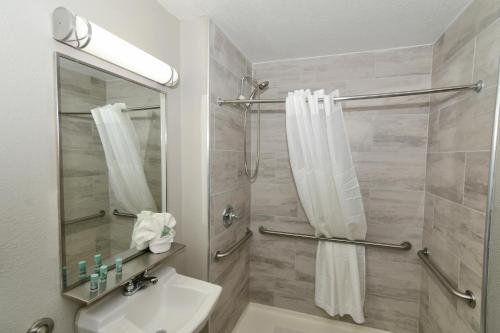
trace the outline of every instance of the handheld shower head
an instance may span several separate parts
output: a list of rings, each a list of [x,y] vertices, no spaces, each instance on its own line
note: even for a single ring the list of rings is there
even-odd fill
[[[269,81],[262,81],[264,82],[260,82],[258,85],[258,88],[261,90],[263,90],[267,88],[269,84]]]
[[[248,99],[252,100],[255,96],[258,91],[260,91],[264,90],[268,87],[269,83],[269,81],[265,81],[258,83],[257,81],[255,87],[251,93],[249,98]]]
[[[256,89],[263,90],[267,88],[269,84],[269,81],[264,81],[259,83],[258,81],[254,79],[249,76],[242,76],[240,86],[240,96],[244,95],[243,91],[244,89],[244,82],[246,81],[251,84],[254,88],[253,92],[252,90],[251,96],[255,96]],[[252,97],[248,98],[251,99],[251,98]]]
[[[250,182],[254,182],[256,179],[258,174],[260,159],[260,105],[259,103],[257,117],[258,121],[257,130],[257,159],[254,171],[251,171],[251,167],[248,166],[247,157],[247,121],[248,113],[251,109],[252,103],[248,102],[250,103],[240,104],[239,105],[244,108],[244,149],[243,147],[244,155],[244,163],[245,173],[250,181]],[[269,81],[265,81],[259,82],[248,76],[244,76],[241,78],[240,95],[238,99],[242,100],[246,99],[243,93],[244,87],[244,81],[248,82],[254,87],[248,99],[252,101],[258,92],[260,97],[260,91],[265,90],[269,85]]]

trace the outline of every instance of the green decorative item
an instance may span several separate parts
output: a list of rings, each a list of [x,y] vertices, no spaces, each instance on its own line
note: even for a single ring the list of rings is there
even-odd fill
[[[91,292],[99,290],[98,289],[98,279],[99,275],[95,273],[94,273],[90,275],[90,290]]]
[[[116,259],[115,257],[115,270],[116,274],[121,274],[122,272],[122,259],[121,257],[117,257]]]
[[[95,255],[94,256],[94,267],[95,265],[94,271],[95,273],[99,273],[99,269],[102,264],[102,258],[101,254],[97,254]]]
[[[106,281],[107,279],[107,265],[101,265],[99,269],[99,277],[100,281]]]
[[[87,275],[87,264],[85,260],[82,260],[78,262],[79,275],[80,279],[85,278]]]

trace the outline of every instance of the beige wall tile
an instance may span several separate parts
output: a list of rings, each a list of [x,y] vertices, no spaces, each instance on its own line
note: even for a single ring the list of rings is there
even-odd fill
[[[471,2],[470,6],[452,23],[441,37],[434,52],[434,68],[452,56],[464,45],[474,38],[484,29],[500,16],[500,3],[495,0],[476,0]]]
[[[486,88],[479,93],[456,94],[449,96],[432,98],[429,137],[429,150],[427,166],[424,245],[430,247],[432,259],[444,274],[463,290],[472,289],[480,299],[484,232],[487,177],[495,93],[493,80],[496,76],[498,60],[498,18],[500,14],[500,2],[491,0],[475,0],[450,26],[434,46],[432,85],[439,86],[454,83],[466,83],[480,79],[486,80]],[[421,314],[420,324],[421,332],[478,332],[480,305],[474,311],[438,286],[434,278],[429,277],[429,272],[424,270],[422,289],[422,299],[429,301],[428,311]]]
[[[469,290],[473,292],[476,298],[477,304],[481,304],[482,278],[480,274],[474,270],[469,268],[467,265],[461,264],[460,269],[459,280],[458,287],[462,290]],[[463,320],[467,324],[463,326],[469,326],[472,330],[476,332],[480,332],[480,324],[481,308],[482,307],[478,306],[473,309],[465,302],[458,302],[457,307],[458,314]]]
[[[405,48],[393,50],[382,51],[375,53],[375,70],[377,78],[378,77],[396,76],[418,74],[430,74],[432,69],[432,45],[422,46]]]
[[[365,301],[366,323],[367,326],[385,329],[392,332],[405,333],[414,333],[418,332],[418,302],[407,300],[402,300],[368,294]]]
[[[461,204],[463,196],[465,165],[465,153],[458,152],[456,153],[432,153],[428,154],[426,184],[427,191],[433,194],[438,195]]]
[[[471,153],[466,153],[465,179],[464,196],[464,205],[485,213],[487,200],[488,176],[490,157],[490,152],[473,152]]]
[[[362,188],[400,189],[405,190],[423,190],[424,186],[425,170],[425,164],[424,153],[390,152],[373,152],[365,153],[353,152],[353,158],[359,181]]]
[[[294,185],[292,184],[255,183],[252,187],[252,213],[254,214],[296,217],[298,209],[298,199]]]
[[[387,114],[378,114],[374,116],[373,125],[373,151],[406,152],[421,152],[425,153],[427,148],[428,124],[428,114],[408,114],[406,115],[385,113]]]
[[[423,227],[425,168],[429,97],[416,97],[359,102],[343,103],[345,121],[356,168],[361,185],[365,210],[368,218],[368,239],[395,243],[411,240],[415,249],[420,248]],[[278,230],[311,234],[313,230],[309,225],[298,200],[290,169],[286,140],[286,131],[283,105],[264,105],[265,110],[282,111],[262,114],[262,166],[260,177],[252,186],[251,228],[255,231],[250,284],[251,299],[258,302],[327,317],[325,312],[314,305],[315,254],[317,243],[258,234],[256,229],[261,225]],[[426,88],[430,87],[431,46],[404,49],[256,64],[253,70],[257,78],[270,81],[270,89],[263,94],[264,98],[284,97],[288,91],[305,88],[330,90],[340,89],[340,95]],[[369,292],[366,303],[367,325],[390,329],[395,332],[417,332],[420,268],[415,252],[386,251],[369,248],[366,252],[368,274],[366,278]],[[252,125],[254,144],[256,123],[254,114]],[[401,264],[401,270],[393,269]],[[391,276],[386,276],[389,269]]]
[[[488,88],[497,85],[497,70],[499,65],[500,49],[500,42],[498,37],[500,34],[500,19],[497,19],[494,23],[489,26],[477,36],[475,61],[474,66],[474,80],[483,80]]]
[[[440,151],[468,151],[489,150],[491,145],[491,137],[493,118],[493,113],[490,111],[494,108],[496,92],[494,88],[484,89],[480,94],[474,93],[469,94],[455,103],[449,105],[439,110],[438,132],[436,136],[438,149]]]
[[[244,173],[243,146],[244,142],[242,109],[229,105],[219,107],[216,103],[216,98],[236,98],[239,94],[241,75],[251,75],[250,63],[245,57],[215,24],[210,23],[210,75],[209,79],[210,99],[210,141],[211,145],[210,158],[211,162],[210,189],[210,242],[211,256],[218,250],[224,250],[243,237],[249,224],[250,210],[250,186]],[[239,317],[249,301],[250,285],[249,281],[250,241],[229,257],[220,261],[210,260],[209,275],[210,281],[217,283],[223,287],[223,292],[210,319],[209,328],[211,333],[230,333]],[[221,213],[228,203],[232,205],[241,218],[228,228],[223,227]],[[250,132],[252,124],[249,120],[248,151],[249,162],[251,149]]]

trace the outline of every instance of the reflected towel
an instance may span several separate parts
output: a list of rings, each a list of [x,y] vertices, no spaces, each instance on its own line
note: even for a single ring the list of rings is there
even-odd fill
[[[170,213],[154,213],[150,211],[142,211],[137,217],[132,234],[131,248],[135,248],[138,250],[146,249],[149,245],[150,241],[166,236],[172,236],[172,240],[175,233],[173,229],[177,223],[175,219]]]

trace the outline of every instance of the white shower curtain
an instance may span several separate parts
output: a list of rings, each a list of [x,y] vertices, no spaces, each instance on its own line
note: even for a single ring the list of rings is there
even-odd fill
[[[310,224],[314,227],[316,235],[324,235],[328,237],[342,237],[352,239],[364,239],[366,235],[366,224],[361,194],[353,163],[340,104],[334,104],[331,97],[339,95],[336,91],[329,95],[325,95],[323,90],[315,91],[313,95],[309,90],[301,90],[288,94],[286,101],[286,125],[288,146],[292,170],[299,197]],[[316,263],[315,302],[331,316],[349,314],[357,324],[364,322],[363,310],[365,287],[365,260],[364,247],[330,242],[320,241],[317,248]],[[324,98],[324,102],[319,102],[319,98]]]
[[[110,184],[115,200],[115,208],[125,212],[138,213],[144,210],[156,211],[156,206],[145,176],[143,161],[141,157],[139,140],[136,131],[130,118],[126,113],[121,111],[127,107],[122,103],[117,103],[96,108],[91,110],[102,144],[108,169],[108,176]]]

